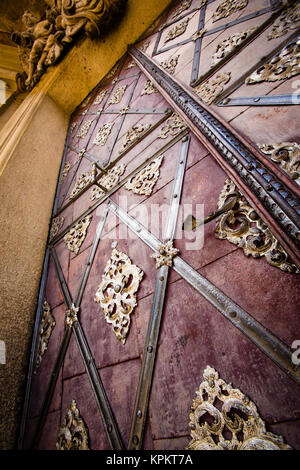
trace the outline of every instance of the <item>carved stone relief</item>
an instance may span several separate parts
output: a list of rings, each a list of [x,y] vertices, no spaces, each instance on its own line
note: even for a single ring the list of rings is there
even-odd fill
[[[144,124],[140,123],[142,124],[137,124],[133,126],[127,132],[122,145],[119,150],[119,153],[121,153],[127,149],[129,147],[139,138],[148,130],[150,129],[151,125],[152,124]]]
[[[180,23],[175,25],[174,27],[169,30],[165,38],[164,43],[166,43],[171,40],[172,40],[181,35],[185,32],[189,22],[190,18],[187,18],[181,22]]]
[[[93,37],[102,35],[103,27],[107,26],[112,23],[113,19],[122,14],[127,0],[56,0],[47,8],[43,17],[39,18],[35,17],[30,11],[25,11],[22,17],[22,21],[25,29],[23,32],[13,32],[11,39],[19,45],[20,59],[26,76],[25,87],[30,90],[39,80],[42,74],[46,71],[47,67],[55,64],[70,47],[76,38],[83,34]]]
[[[283,13],[274,23],[270,32],[267,37],[269,41],[270,40],[283,36],[291,30],[299,28],[300,24],[300,8],[299,3],[290,7],[286,10]]]
[[[88,430],[84,421],[80,415],[76,402],[73,398],[69,409],[67,412],[59,429],[58,438],[56,444],[56,450],[70,450],[74,451],[83,450],[89,450],[88,439]]]
[[[278,80],[282,80],[290,78],[300,73],[300,40],[291,43],[291,44],[284,48],[274,57],[267,63],[260,67],[251,74],[244,82],[249,85],[259,83],[266,81],[273,82]]]
[[[64,237],[64,240],[66,244],[68,249],[72,252],[76,254],[78,254],[80,248],[86,236],[87,230],[89,226],[92,219],[92,215],[89,215],[85,217],[73,227],[70,230]]]
[[[78,194],[89,184],[94,181],[97,175],[97,170],[95,164],[93,164],[93,169],[88,173],[82,173],[79,178],[76,182],[69,196],[69,199],[72,199]]]
[[[187,127],[183,120],[182,120],[180,116],[175,113],[168,118],[166,122],[161,128],[158,134],[158,138],[160,138],[164,139],[169,137],[170,136],[174,136],[181,132],[182,131]]]
[[[114,126],[114,122],[106,122],[108,123],[104,123],[99,129],[93,142],[93,144],[98,145],[104,146],[111,132],[112,127]]]
[[[270,156],[271,160],[279,164],[282,169],[293,179],[300,185],[300,145],[295,142],[282,142],[275,144],[259,144],[258,146],[261,151],[266,155]]]
[[[234,388],[219,377],[219,373],[208,365],[203,372],[203,380],[196,392],[196,397],[193,401],[191,409],[189,425],[191,429],[191,441],[186,450],[293,450],[288,444],[285,444],[282,437],[266,431],[266,427],[258,412],[256,405],[245,395],[238,389]]]
[[[162,161],[164,157],[161,155],[153,160],[151,163],[144,168],[137,174],[127,181],[125,185],[126,190],[131,190],[135,194],[151,196],[153,188],[157,181],[159,177],[160,172],[159,171]]]
[[[248,0],[224,0],[217,8],[213,15],[213,17],[212,21],[215,22],[223,18],[225,18],[236,12],[245,8],[248,4]]]
[[[222,73],[217,73],[214,77],[210,78],[206,83],[201,84],[194,88],[195,92],[202,101],[210,105],[216,97],[221,93],[222,93],[224,89],[224,85],[230,81],[231,76],[231,72],[224,72]]]
[[[290,262],[288,255],[283,248],[275,238],[262,220],[239,192],[231,180],[227,179],[218,201],[218,208],[221,208],[229,197],[233,195],[238,195],[238,201],[235,207],[227,212],[221,215],[217,220],[215,231],[216,238],[227,240],[243,249],[244,255],[256,258],[264,257],[269,264],[286,272],[299,274],[300,272],[296,265]]]
[[[151,259],[152,258],[155,260],[157,269],[164,265],[171,267],[172,267],[173,263],[173,259],[179,252],[179,250],[173,247],[173,242],[174,241],[170,240],[160,245],[158,249],[158,252],[151,255]]]
[[[217,46],[215,52],[212,57],[211,66],[215,65],[225,58],[229,54],[236,49],[236,47],[245,41],[248,37],[256,28],[252,28],[246,31],[234,34],[228,38],[220,42]]]
[[[123,164],[119,164],[121,165],[116,166],[109,170],[107,172],[104,176],[100,178],[99,183],[102,187],[104,187],[107,191],[111,190],[114,186],[116,186],[119,181],[120,176],[124,173],[126,166]],[[104,192],[100,187],[96,186],[95,186],[91,189],[90,198],[91,200],[95,200],[98,199],[103,196]]]
[[[53,330],[56,325],[55,320],[51,312],[51,308],[48,302],[44,299],[43,303],[42,312],[42,316],[39,331],[39,340],[37,350],[36,362],[35,367],[35,373],[37,373],[43,356],[45,353],[48,347],[49,340],[51,336]]]
[[[138,289],[144,273],[140,268],[133,264],[128,256],[114,248],[104,270],[101,282],[97,290],[94,301],[100,304],[103,310],[107,323],[112,325],[114,333],[119,341],[125,344],[130,325],[130,315],[132,314],[137,303],[135,295]]]
[[[50,231],[50,235],[49,237],[50,241],[56,236],[60,229],[63,225],[65,220],[63,216],[59,216],[53,219]]]

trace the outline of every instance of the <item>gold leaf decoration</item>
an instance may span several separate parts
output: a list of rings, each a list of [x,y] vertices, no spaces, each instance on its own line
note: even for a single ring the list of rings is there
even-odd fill
[[[69,409],[67,412],[59,429],[57,442],[56,443],[56,450],[69,450],[73,451],[84,450],[89,450],[88,441],[88,430],[84,421],[80,415],[76,402],[73,398]]]

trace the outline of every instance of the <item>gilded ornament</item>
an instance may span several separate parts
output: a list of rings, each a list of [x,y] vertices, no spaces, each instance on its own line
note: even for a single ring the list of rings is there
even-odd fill
[[[128,256],[114,248],[104,270],[100,284],[95,295],[94,301],[100,304],[103,310],[107,323],[112,325],[114,333],[119,341],[125,344],[130,325],[130,316],[133,312],[137,304],[136,297],[136,293],[138,289],[144,273],[140,268],[133,264]]]
[[[64,240],[69,250],[77,255],[82,244],[83,243],[86,236],[87,230],[89,226],[92,219],[92,215],[89,215],[83,218],[83,219],[70,229],[70,231],[64,236]]]
[[[208,31],[204,28],[202,28],[202,29],[195,32],[192,37],[195,42],[198,39],[203,37],[203,35]]]
[[[70,328],[74,325],[73,324],[78,322],[78,317],[79,307],[77,307],[73,304],[72,304],[70,309],[67,309],[65,313],[65,325],[69,328]]]
[[[202,101],[210,105],[216,97],[224,90],[224,85],[230,81],[231,76],[231,72],[221,72],[223,73],[218,73],[213,77],[206,82],[194,88],[195,92],[199,97]]]
[[[50,241],[54,238],[59,231],[63,225],[65,220],[63,216],[59,217],[54,218],[51,225],[50,233],[49,237]]]
[[[104,146],[111,132],[111,130],[114,124],[114,122],[106,122],[108,123],[104,123],[99,129],[93,142],[93,144],[98,145]]]
[[[269,41],[270,40],[286,35],[290,31],[296,29],[300,26],[300,8],[299,3],[295,5],[290,7],[282,13],[282,15],[277,19],[273,25],[271,30],[267,37]]]
[[[24,84],[27,90],[32,89],[49,66],[55,65],[62,56],[80,35],[85,34],[92,37],[100,36],[105,27],[112,23],[114,18],[121,15],[127,0],[57,0],[47,7],[42,18],[37,18],[29,10],[25,11],[22,17],[22,21],[25,29],[23,32],[13,32],[11,38],[19,46],[20,60],[26,75],[26,80]]]
[[[217,64],[237,48],[241,44],[253,33],[256,28],[251,28],[244,32],[237,33],[222,41],[217,45],[215,52],[212,57],[211,66],[215,66]]]
[[[161,65],[165,71],[167,71],[170,75],[174,75],[178,62],[180,55],[178,54],[177,56],[173,57],[170,58],[162,62]]]
[[[274,57],[270,61],[253,72],[245,81],[246,85],[260,83],[265,81],[272,82],[279,80],[287,79],[299,74],[300,70],[300,40],[297,40],[285,47]]]
[[[151,163],[144,168],[137,174],[127,181],[125,185],[126,190],[131,190],[135,194],[151,196],[153,188],[156,183],[158,179],[160,174],[159,169],[161,165],[163,158],[163,154],[153,160]]]
[[[118,104],[121,100],[124,94],[127,87],[127,85],[125,85],[117,88],[117,89],[113,94],[108,103],[108,105],[113,104]]]
[[[220,216],[217,220],[215,231],[216,238],[225,239],[243,249],[244,255],[256,258],[264,257],[269,264],[280,269],[285,272],[299,274],[300,272],[296,265],[290,262],[288,255],[261,219],[237,189],[231,180],[227,179],[224,187],[221,192],[218,202],[218,208],[220,209],[228,199],[234,195],[238,197],[236,205],[230,210]]]
[[[164,41],[164,43],[168,42],[168,41],[172,40],[181,35],[185,32],[189,22],[190,18],[187,18],[169,30]]]
[[[64,167],[62,173],[62,181],[67,177],[70,169],[71,169],[72,165],[72,163],[70,162],[65,162]]]
[[[93,103],[93,105],[96,105],[101,104],[104,98],[107,93],[107,90],[104,90],[99,93],[98,94],[95,99]]]
[[[77,137],[81,138],[85,138],[88,132],[93,121],[94,120],[88,120],[84,122],[84,123],[81,127],[77,135]]]
[[[271,160],[279,164],[282,169],[300,186],[300,145],[295,142],[282,142],[275,144],[259,144],[258,147],[264,154],[269,156]]]
[[[158,91],[156,87],[155,87],[152,81],[148,79],[146,82],[144,87],[141,93],[141,96],[146,95],[148,95],[159,92]]]
[[[184,1],[179,3],[181,4],[177,7],[172,16],[172,18],[176,18],[178,16],[186,10],[189,9],[192,3],[192,0],[184,0]],[[202,0],[202,4],[204,4],[203,2],[207,3],[207,0]]]
[[[76,402],[73,398],[69,409],[67,412],[59,429],[58,438],[56,444],[56,450],[70,450],[74,451],[81,450],[89,450],[88,441],[88,430],[84,421],[80,415]]]
[[[173,113],[167,120],[166,122],[161,128],[158,134],[158,138],[160,138],[164,139],[170,136],[174,136],[181,132],[182,131],[187,127],[186,125],[179,115],[175,113]]]
[[[157,269],[165,265],[171,267],[172,267],[173,263],[173,259],[179,252],[179,250],[173,247],[173,242],[174,241],[170,240],[158,246],[158,252],[151,255],[151,258],[155,259],[156,263],[156,267]]]
[[[137,124],[133,126],[132,127],[132,128],[127,131],[125,138],[121,147],[118,152],[121,153],[127,149],[148,130],[151,128],[151,124]]]
[[[120,176],[124,173],[126,166],[123,164],[121,164],[117,166],[112,168],[113,169],[108,170],[106,174],[100,178],[99,183],[102,187],[103,187],[108,191],[115,187],[119,181]],[[98,186],[94,186],[91,191],[90,196],[90,200],[95,200],[100,198],[104,195],[104,191],[99,187]]]
[[[69,199],[73,199],[76,196],[87,186],[94,181],[97,175],[97,171],[96,166],[94,163],[93,166],[92,170],[88,173],[82,173],[79,178],[76,182],[69,196]]]
[[[244,9],[248,4],[248,0],[224,0],[217,8],[213,15],[212,20],[214,22],[227,17],[234,13],[238,12],[240,10]]]
[[[77,126],[77,122],[73,122],[70,127],[70,134],[72,134],[76,127]]]
[[[37,373],[39,367],[43,356],[47,350],[49,341],[54,328],[56,324],[55,320],[51,312],[51,308],[48,302],[44,299],[43,303],[42,312],[42,316],[39,331],[39,340],[37,350],[36,362],[35,367],[35,373]]]
[[[238,389],[233,388],[231,384],[226,383],[223,379],[219,378],[219,374],[214,368],[207,366],[203,373],[203,380],[196,392],[196,397],[193,401],[190,414],[191,441],[186,449],[189,450],[293,450],[290,446],[284,442],[282,437],[266,431],[266,427],[258,412],[256,405]]]

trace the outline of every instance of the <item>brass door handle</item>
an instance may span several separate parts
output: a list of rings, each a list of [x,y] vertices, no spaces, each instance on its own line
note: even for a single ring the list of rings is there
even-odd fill
[[[220,215],[227,212],[232,209],[234,208],[238,201],[238,195],[236,194],[232,194],[232,196],[227,199],[222,207],[214,212],[207,215],[204,219],[200,220],[198,220],[192,215],[188,215],[183,224],[182,229],[185,231],[191,231],[202,225],[203,225],[218,217]]]

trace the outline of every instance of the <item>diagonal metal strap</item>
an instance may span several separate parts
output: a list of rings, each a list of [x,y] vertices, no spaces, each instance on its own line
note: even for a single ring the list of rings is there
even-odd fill
[[[255,344],[296,383],[300,384],[300,367],[293,364],[291,360],[293,352],[289,347],[255,319],[247,312],[234,302],[219,289],[201,275],[178,256],[175,256],[173,264],[173,269],[212,304],[219,312],[241,331]],[[153,250],[157,251],[161,242],[144,227],[118,206],[114,202],[110,201],[110,210],[114,212],[120,219],[124,223]]]

